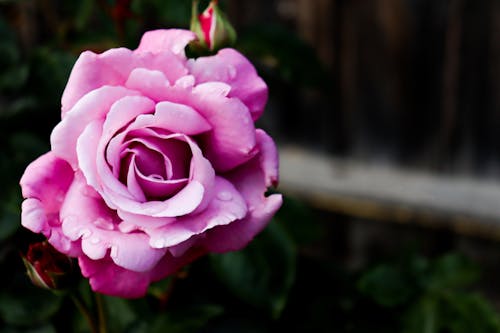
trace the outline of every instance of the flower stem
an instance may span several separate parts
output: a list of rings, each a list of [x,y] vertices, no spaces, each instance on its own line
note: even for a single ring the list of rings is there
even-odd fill
[[[71,293],[70,297],[87,322],[92,333],[99,333],[96,326],[95,321],[88,308],[80,297],[72,293]]]
[[[98,333],[107,333],[106,316],[105,312],[103,299],[100,293],[94,293],[96,302],[99,327]]]

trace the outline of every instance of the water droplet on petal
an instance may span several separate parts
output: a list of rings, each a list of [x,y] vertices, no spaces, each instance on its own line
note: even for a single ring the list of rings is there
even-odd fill
[[[237,75],[237,71],[235,67],[233,65],[229,65],[227,68],[228,77],[230,80],[234,80],[235,79]]]
[[[231,193],[226,191],[223,191],[217,194],[217,198],[222,201],[230,201],[233,197]]]
[[[98,237],[93,237],[90,239],[90,243],[95,244],[97,244],[102,240]]]
[[[152,247],[157,248],[163,248],[165,245],[164,239],[160,238],[155,239],[152,243]]]
[[[174,54],[179,54],[184,51],[184,44],[180,43],[175,43],[177,44],[172,45],[171,49]]]
[[[112,230],[114,229],[114,225],[110,220],[103,218],[99,218],[94,221],[94,226],[95,224],[98,228],[106,230]]]

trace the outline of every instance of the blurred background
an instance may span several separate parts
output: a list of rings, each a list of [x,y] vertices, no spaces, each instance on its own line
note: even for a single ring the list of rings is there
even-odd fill
[[[249,57],[270,87],[270,99],[265,114],[258,124],[275,138],[281,153],[281,183],[278,191],[286,195],[285,205],[267,231],[241,253],[207,257],[197,262],[180,278],[166,308],[157,296],[174,283],[156,286],[145,300],[134,301],[106,298],[114,332],[262,332],[293,330],[323,332],[500,332],[500,245],[500,140],[496,139],[500,123],[500,2],[496,0],[265,0],[243,1],[219,1],[239,34],[236,48]],[[20,228],[20,191],[17,183],[28,163],[49,149],[49,134],[60,118],[60,98],[74,61],[83,50],[101,51],[120,46],[135,48],[144,30],[173,27],[188,28],[192,1],[154,0],[0,0],[0,272],[0,332],[85,332],[66,298],[30,288],[19,256],[36,237]]]

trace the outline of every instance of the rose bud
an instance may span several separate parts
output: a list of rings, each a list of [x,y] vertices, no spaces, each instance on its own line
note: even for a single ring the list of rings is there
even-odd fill
[[[39,287],[54,290],[63,289],[69,285],[73,270],[73,264],[71,258],[59,252],[46,241],[42,242],[31,244],[26,255],[21,257],[27,269],[27,273],[32,282]]]
[[[218,0],[212,0],[201,15],[198,14],[198,5],[199,1],[193,1],[191,24],[191,29],[197,36],[199,38],[190,45],[193,50],[197,53],[212,53],[224,47],[231,46],[236,40],[236,32],[229,22],[226,16],[218,6]]]

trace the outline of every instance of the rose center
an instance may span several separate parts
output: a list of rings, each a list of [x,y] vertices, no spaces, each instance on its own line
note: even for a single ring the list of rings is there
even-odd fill
[[[174,195],[187,184],[190,173],[190,169],[192,154],[190,147],[187,143],[175,137],[166,138],[151,136],[144,136],[142,137],[136,137],[126,141],[122,148],[119,179],[137,199],[142,201],[153,200],[164,200]]]

